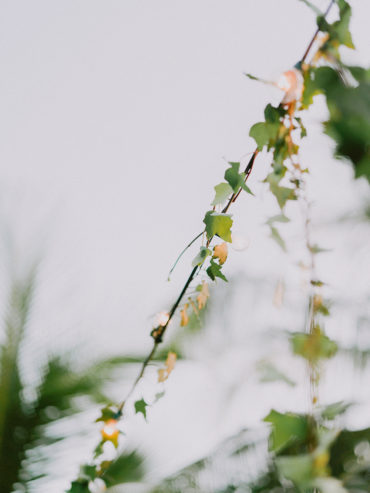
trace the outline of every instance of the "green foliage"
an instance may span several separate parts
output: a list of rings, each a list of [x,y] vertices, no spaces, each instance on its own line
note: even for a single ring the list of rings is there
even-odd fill
[[[342,414],[346,412],[347,410],[351,405],[351,403],[347,403],[340,401],[341,402],[336,402],[328,405],[323,408],[320,413],[321,417],[325,420],[334,420],[337,416]]]
[[[325,132],[336,142],[336,155],[350,160],[354,164],[356,177],[365,176],[370,182],[370,71],[357,67],[346,67],[341,63],[339,50],[341,46],[354,48],[349,28],[351,9],[346,0],[337,0],[339,19],[330,24],[321,12],[308,0],[300,0],[318,14],[317,22],[320,30],[325,35],[310,67],[305,62],[312,43],[302,60],[296,65],[302,72],[304,79],[304,90],[300,110],[308,108],[313,101],[314,96],[320,94],[325,97],[329,112],[329,120],[324,124]],[[336,477],[330,477],[329,461],[334,461],[330,448],[335,448],[337,441],[337,431],[323,427],[322,423],[330,421],[347,409],[346,405],[338,402],[321,409],[316,408],[312,415],[302,415],[272,411],[264,420],[271,424],[270,447],[272,462],[268,471],[260,480],[245,487],[248,492],[300,492],[341,493],[345,491],[342,481],[346,482],[349,474],[351,482],[351,468],[346,464]],[[265,180],[282,210],[290,200],[304,197],[305,185],[303,174],[309,171],[300,167],[298,153],[299,147],[295,142],[296,134],[303,138],[308,134],[297,109],[300,95],[290,96],[288,89],[280,106],[267,105],[264,112],[264,120],[252,126],[249,134],[256,142],[258,151],[272,151],[272,168]],[[312,404],[316,403],[315,387],[319,378],[319,360],[334,357],[338,349],[337,344],[326,336],[317,323],[317,314],[329,316],[329,305],[314,288],[324,286],[321,280],[310,279],[314,294],[310,299],[309,333],[295,333],[290,336],[292,351],[309,362],[310,382],[314,388]],[[212,239],[217,236],[231,243],[231,229],[233,222],[230,215],[212,210],[207,212],[203,220],[207,237],[207,245],[201,247],[192,264],[194,269],[202,265],[210,255],[210,263],[206,271],[213,282],[218,278],[228,281],[222,272],[222,265],[227,256],[227,246],[221,255],[213,254],[209,246]],[[229,162],[224,177],[226,181],[215,186],[215,196],[211,206],[215,207],[230,199],[234,200],[242,189],[251,193],[245,182],[246,176],[240,169],[240,162]],[[132,473],[141,463],[128,465],[127,459],[117,466],[118,461],[104,465],[102,477],[108,486],[115,485],[114,470],[120,478],[120,482],[127,481],[127,472]],[[197,306],[191,296],[181,310],[181,326],[189,325],[188,309],[192,308],[194,317],[206,304],[209,296],[208,285],[204,282],[198,289]],[[277,228],[276,223],[285,223],[290,220],[282,213],[267,220],[273,239],[286,251],[286,245]],[[272,366],[265,365],[262,369],[262,381],[282,380],[289,385],[295,385],[291,380]],[[324,250],[311,243],[306,232],[307,252],[311,258]],[[183,289],[171,312],[171,316],[180,304],[194,274],[195,269]],[[135,402],[135,411],[146,416],[147,403],[142,399]],[[298,72],[287,72],[285,76],[295,77],[297,93],[300,85]],[[313,67],[319,61],[327,61],[331,66]],[[369,465],[359,470],[369,479]],[[235,485],[230,485],[223,492],[239,491]],[[139,381],[147,363],[152,358],[150,353],[139,376]],[[358,455],[358,444],[349,447]],[[88,480],[82,475],[79,487]],[[261,80],[249,74],[246,74],[251,80]],[[204,461],[199,461],[197,467],[202,468]],[[97,471],[90,470],[92,477]],[[348,76],[352,82],[352,86],[347,80]]]
[[[99,471],[95,465],[86,465],[80,470],[79,478],[71,483],[71,488],[65,493],[90,493],[89,483],[94,480],[102,482],[109,488],[120,484],[137,482],[142,480],[145,474],[143,457],[135,451],[121,453],[115,460],[111,461],[103,462]]]
[[[274,167],[273,171],[267,176],[265,182],[269,183],[270,189],[273,194],[276,198],[281,209],[285,207],[287,200],[296,200],[296,192],[294,189],[278,185],[284,176],[286,171],[286,167]]]
[[[19,371],[19,353],[29,315],[30,307],[34,285],[34,277],[33,272],[28,279],[23,283],[14,282],[11,291],[8,311],[5,323],[5,340],[0,350],[0,474],[0,491],[6,493],[11,491],[13,483],[19,480],[19,474],[27,443],[32,439],[33,420],[29,415],[22,399],[22,392],[23,388]]]
[[[217,213],[213,211],[208,211],[206,214],[204,219],[206,235],[209,240],[214,236],[218,236],[224,240],[224,241],[231,242],[231,228],[233,222],[230,215],[222,213]]]
[[[272,225],[277,222],[281,223],[285,223],[290,222],[290,219],[286,216],[284,214],[281,214],[273,216],[266,221],[266,224],[271,225]]]
[[[313,474],[313,462],[312,458],[310,454],[301,454],[299,455],[278,457],[276,460],[276,466],[278,471],[281,476],[292,481],[297,485],[303,485],[308,486],[312,478]]]
[[[211,280],[214,281],[217,277],[227,282],[228,282],[227,279],[221,271],[222,267],[212,259],[211,258],[210,265],[206,271]]]
[[[245,73],[244,75],[250,79],[256,81],[261,81],[261,79],[249,73]]]
[[[86,480],[76,480],[78,481],[73,481],[71,484],[71,488],[65,493],[90,493],[90,491],[88,487],[88,481]]]
[[[328,34],[328,38],[321,49],[322,52],[335,58],[339,58],[338,48],[342,45],[353,49],[354,47],[351,34],[349,30],[349,25],[352,13],[350,5],[344,0],[337,0],[339,8],[339,19],[331,24],[330,25],[322,15],[317,18],[317,23],[319,30]]]
[[[96,420],[96,422],[106,422],[113,419],[117,419],[118,415],[118,413],[117,411],[112,409],[109,405],[101,409],[101,414]]]
[[[303,491],[309,490],[312,488],[320,488],[320,491],[325,492],[334,491],[340,493],[345,492],[341,482],[333,477],[329,477],[330,469],[329,471],[330,448],[337,435],[336,431],[323,428],[318,428],[314,427],[312,431],[316,433],[316,443],[312,442],[309,436],[306,446],[307,452],[293,455],[287,455],[276,458],[276,466],[280,476],[290,480]],[[333,490],[329,488],[337,488]]]
[[[353,431],[349,430],[343,430],[339,435],[331,447],[330,463],[329,464],[333,476],[342,479],[344,486],[352,493],[358,493],[367,492],[370,482],[370,465],[367,456],[368,447],[370,442],[370,428]]]
[[[144,466],[144,462],[142,456],[135,451],[128,453],[122,453],[113,461],[109,465],[101,477],[109,488],[118,484],[140,482],[143,478],[145,473]]]
[[[215,206],[221,204],[222,204],[230,197],[233,192],[233,190],[229,184],[227,183],[222,182],[214,187],[215,191],[215,197],[211,204],[211,205]]]
[[[272,364],[267,361],[260,361],[257,365],[257,369],[260,374],[260,382],[274,382],[281,381],[292,387],[296,385],[295,382],[277,368]]]
[[[285,242],[281,236],[278,230],[274,226],[270,226],[271,233],[270,237],[282,248],[282,250],[286,252],[287,251]]]
[[[212,254],[211,250],[205,247],[201,246],[200,249],[200,250],[196,257],[193,259],[192,264],[193,267],[197,266],[201,266],[204,262],[206,258]]]
[[[145,420],[147,416],[146,413],[146,409],[148,405],[145,401],[144,399],[139,399],[141,400],[136,401],[134,405],[136,414],[137,413],[142,413],[144,417]]]
[[[294,333],[290,339],[291,344],[294,354],[301,356],[311,362],[314,363],[320,359],[331,358],[336,354],[338,347],[336,343],[323,334],[320,328],[317,325],[311,333]]]
[[[272,428],[270,438],[270,450],[271,450],[277,453],[282,451],[289,445],[306,441],[308,436],[309,428],[307,418],[303,416],[291,413],[282,414],[272,409],[268,416],[264,417],[264,421],[272,424]]]
[[[39,386],[34,390],[35,399],[25,400],[23,383],[19,373],[20,357],[20,348],[23,343],[32,304],[32,296],[34,288],[34,272],[23,281],[13,283],[9,303],[9,307],[5,322],[5,337],[0,354],[0,492],[7,493],[13,491],[12,485],[20,482],[26,489],[28,482],[45,476],[43,465],[49,453],[49,447],[63,439],[63,435],[48,433],[48,425],[60,419],[80,412],[79,396],[89,397],[90,402],[108,403],[108,397],[104,394],[103,388],[115,368],[120,365],[141,361],[139,357],[114,357],[99,361],[78,372],[74,370],[68,358],[60,356],[50,356],[42,370]],[[72,484],[71,489],[73,493],[90,491],[87,488],[88,479],[94,476],[95,466],[86,466],[81,472],[81,478]],[[110,405],[102,409],[102,415],[98,420],[105,421],[117,418],[117,412]],[[33,456],[32,473],[28,471],[25,461],[29,464]],[[31,456],[27,451],[35,449],[35,453]],[[42,447],[43,452],[36,452],[38,447]]]
[[[335,69],[328,67],[321,67],[307,71],[305,79],[305,89],[302,102],[306,106],[312,102],[313,95],[321,93],[325,95],[329,111],[330,117],[324,124],[325,132],[336,142],[336,155],[350,160],[354,166],[356,177],[365,176],[370,182],[370,148],[369,144],[370,126],[370,89],[369,70],[358,67],[347,67],[357,81],[357,86],[349,86],[343,82],[343,78]]]
[[[285,110],[279,106],[278,108],[274,107],[270,104],[268,104],[265,109],[265,122],[255,123],[251,128],[249,134],[256,142],[258,148],[261,152],[266,145],[268,151],[275,145],[275,141],[277,140],[281,126],[280,119],[285,114]]]
[[[232,189],[235,194],[240,190],[240,188],[251,194],[252,194],[251,190],[247,186],[245,183],[245,172],[239,173],[240,163],[238,162],[229,162],[230,167],[225,172],[224,178],[228,183]]]

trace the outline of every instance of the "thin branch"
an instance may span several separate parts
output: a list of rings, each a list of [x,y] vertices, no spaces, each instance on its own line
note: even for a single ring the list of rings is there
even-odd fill
[[[169,280],[172,273],[176,267],[179,261],[183,255],[187,250],[187,249],[191,247],[193,243],[203,235],[204,231],[204,230],[200,233],[194,238],[189,243],[182,251],[177,258],[169,273],[168,280]]]
[[[135,390],[137,385],[143,376],[146,368],[154,356],[158,346],[162,341],[167,328],[183,298],[189,286],[196,276],[199,270],[199,266],[195,266],[192,270],[183,287],[178,297],[172,307],[169,313],[169,317],[165,325],[161,326],[156,329],[156,335],[152,334],[154,342],[151,350],[143,362],[139,372],[124,400],[120,404],[118,408],[118,417],[121,417],[125,403]],[[256,148],[245,169],[245,183],[250,175],[256,158],[258,154],[258,148]],[[242,189],[241,187],[237,192],[233,193],[228,202],[222,211],[222,213],[226,213],[229,209],[232,203],[236,201]],[[301,60],[301,64],[304,62],[320,30],[317,29],[306,50]],[[180,258],[184,252],[190,246],[203,234],[203,232],[193,239],[180,255]],[[335,1],[336,0],[331,0],[331,1],[324,15],[324,19],[326,17]],[[207,247],[208,247],[213,238],[209,238],[207,241]],[[170,270],[172,271],[175,266]]]
[[[318,27],[315,33],[307,47],[300,61],[300,62],[302,65],[305,61],[317,37],[320,31],[320,28]],[[330,4],[329,4],[327,9],[324,14],[323,16],[324,20],[329,13],[336,0],[331,0]]]

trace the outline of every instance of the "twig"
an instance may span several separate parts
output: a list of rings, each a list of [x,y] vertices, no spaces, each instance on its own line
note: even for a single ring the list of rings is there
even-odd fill
[[[192,244],[203,235],[204,231],[204,230],[200,233],[194,238],[189,243],[182,251],[177,258],[169,273],[168,280],[169,280],[171,275],[175,268],[177,264],[183,255]]]
[[[189,286],[198,273],[199,267],[195,266],[192,270],[183,287],[178,297],[170,310],[168,319],[165,325],[158,328],[158,332],[156,336],[153,335],[154,339],[154,343],[151,350],[143,362],[139,372],[124,400],[120,404],[118,408],[119,418],[122,414],[125,403],[133,393],[138,383],[144,374],[146,368],[154,356],[158,346],[162,341],[167,328],[183,298]],[[258,153],[258,148],[256,148],[245,169],[245,183],[250,175],[256,158]],[[241,187],[237,192],[233,193],[225,207],[223,208],[222,213],[226,213],[229,209],[232,203],[236,201],[242,189]],[[304,62],[320,30],[318,27],[301,60],[301,64]],[[186,249],[194,243],[203,233],[202,232],[188,244],[180,255],[179,259]],[[324,14],[324,18],[326,17],[335,1],[336,0],[332,0]],[[207,247],[208,247],[213,238],[207,240]],[[170,270],[172,271],[175,266]],[[175,264],[178,262],[178,259]]]
[[[300,62],[302,65],[305,61],[320,31],[320,27],[318,27],[315,33],[307,47],[305,52],[300,61]],[[335,0],[331,0],[330,5],[329,3],[328,7],[323,16],[324,20],[326,18],[335,2]]]

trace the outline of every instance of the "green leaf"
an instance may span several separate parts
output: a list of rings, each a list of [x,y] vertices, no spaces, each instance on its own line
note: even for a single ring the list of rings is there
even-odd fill
[[[319,313],[323,315],[324,316],[329,316],[330,314],[329,307],[330,309],[330,302],[329,300],[325,300],[320,296],[314,296],[313,299],[313,307],[314,313]]]
[[[233,222],[230,215],[221,213],[217,213],[213,211],[208,211],[205,216],[204,220],[206,233],[209,240],[216,235],[223,239],[225,241],[231,243],[231,227]]]
[[[270,147],[274,147],[275,141],[277,140],[281,126],[280,119],[286,114],[286,110],[280,106],[276,108],[269,103],[264,110],[265,122],[260,122],[253,125],[250,130],[249,135],[256,141],[258,149],[262,150],[265,145],[269,151]]]
[[[318,280],[312,280],[310,281],[311,285],[319,287],[323,286],[325,284],[322,281]]]
[[[97,476],[97,466],[95,465],[91,465],[85,464],[87,465],[82,466],[80,472],[80,480],[83,479],[90,481],[90,480],[94,480]]]
[[[254,195],[254,194],[246,184],[243,180],[243,182],[241,186],[242,189],[248,193],[252,195]],[[243,172],[242,174],[244,174]]]
[[[239,173],[240,163],[238,162],[229,162],[230,166],[231,167],[226,170],[224,177],[225,179],[229,184],[235,193],[237,193],[244,183],[245,175],[244,173]]]
[[[304,487],[308,486],[313,478],[313,457],[309,454],[300,454],[302,455],[290,456],[284,456],[276,458],[276,464],[279,474],[285,478],[291,480],[298,486]]]
[[[306,440],[309,430],[307,419],[303,416],[291,413],[282,414],[272,409],[268,416],[264,417],[264,421],[272,424],[272,428],[270,438],[270,450],[279,453],[289,445],[298,442],[303,442]]]
[[[274,226],[270,226],[271,231],[271,235],[270,236],[282,249],[285,253],[287,251],[285,242],[278,231]]]
[[[212,254],[211,250],[201,245],[200,250],[196,257],[193,259],[192,264],[193,267],[202,265],[207,257],[208,256]]]
[[[344,414],[347,410],[352,404],[350,403],[346,403],[342,401],[338,401],[340,402],[333,403],[322,408],[321,413],[320,413],[322,418],[327,420],[331,420],[335,419],[338,415]]]
[[[135,412],[138,413],[142,413],[145,419],[146,419],[146,408],[148,405],[143,398],[140,400],[136,401],[134,405],[135,407]]]
[[[307,136],[307,132],[306,128],[303,123],[301,118],[299,117],[295,117],[295,119],[297,122],[301,130],[301,132],[300,137],[303,138]]]
[[[162,391],[155,394],[155,396],[154,403],[158,402],[160,399],[164,397],[165,393],[165,391]]]
[[[287,112],[281,107],[274,107],[270,104],[269,104],[265,107],[264,114],[266,122],[271,123],[280,124],[280,118],[284,116]]]
[[[340,43],[350,48],[354,49],[354,47],[350,31],[349,30],[349,24],[352,14],[350,5],[344,0],[337,0],[340,12],[340,19],[332,24],[331,31],[330,33],[332,38],[336,38]]]
[[[142,481],[144,476],[143,459],[137,452],[133,451],[134,452],[121,454],[118,458],[111,463],[102,476],[102,478],[106,483],[108,487],[110,487],[124,483],[130,483]]]
[[[256,142],[258,148],[261,152],[266,145],[269,149],[273,141],[277,139],[278,134],[280,125],[279,123],[272,123],[260,122],[253,125],[250,130],[249,134]]]
[[[223,204],[230,196],[233,192],[233,190],[229,184],[227,183],[222,182],[214,187],[215,191],[215,197],[211,205],[215,206],[221,204]]]
[[[362,67],[358,66],[346,66],[346,69],[349,70],[351,74],[358,82],[363,83],[370,83],[370,69],[366,69]]]
[[[267,220],[266,224],[271,225],[275,223],[276,222],[285,223],[290,222],[290,219],[286,216],[284,214],[281,214],[273,216]]]
[[[102,409],[101,410],[101,415],[97,418],[95,422],[106,422],[110,420],[111,419],[117,419],[117,411],[113,410],[111,407],[107,406]]]
[[[257,365],[257,369],[260,374],[260,382],[274,382],[281,381],[292,387],[296,385],[294,381],[292,380],[273,365],[267,361],[260,361]]]
[[[255,76],[252,76],[254,75],[248,73],[244,73],[244,75],[250,79],[255,81],[264,82],[263,80]]]
[[[307,334],[298,332],[293,334],[290,339],[290,340],[294,354],[301,356],[311,362],[316,362],[320,359],[333,357],[336,353],[338,348],[337,344],[322,333],[320,328],[316,325],[312,333]]]
[[[287,187],[283,187],[278,185],[278,184],[282,177],[280,173],[276,173],[275,174],[275,170],[266,177],[266,181],[269,183],[271,191],[276,198],[281,209],[283,209],[286,204],[287,200],[296,200],[297,198],[295,192],[295,190]]]
[[[302,108],[307,109],[313,102],[313,97],[321,93],[322,93],[322,89],[319,87],[314,78],[314,73],[315,73],[313,69],[309,69],[304,72],[304,88],[302,96]]]
[[[316,245],[309,245],[309,248],[310,252],[314,254],[323,253],[331,251],[330,249],[321,248],[319,245],[315,244]]]
[[[90,491],[88,487],[88,481],[84,481],[75,481],[71,483],[71,488],[65,493],[90,493]]]
[[[260,122],[253,125],[250,130],[249,135],[251,137],[255,140],[258,148],[258,150],[262,151],[264,146],[268,145],[268,144],[270,140],[270,132],[268,127],[265,122]]]
[[[212,259],[211,258],[210,265],[206,271],[209,277],[214,281],[216,277],[217,277],[227,282],[228,282],[226,277],[225,277],[221,271],[222,267],[218,264]]]
[[[351,6],[344,0],[337,0],[339,8],[339,20],[331,24],[327,22],[324,16],[319,16],[317,19],[317,23],[320,30],[329,34],[329,38],[321,48],[321,52],[327,53],[340,61],[340,54],[338,50],[339,46],[343,45],[353,49],[354,47],[351,34],[349,29],[349,25],[351,16]]]
[[[337,157],[343,157],[351,161],[355,169],[355,177],[366,177],[370,182],[370,148],[369,144],[370,126],[370,91],[369,70],[356,67],[353,72],[359,84],[355,87],[343,84],[343,71],[339,72],[329,67],[320,67],[308,71],[305,76],[305,89],[303,97],[303,106],[309,104],[313,94],[320,93],[325,94],[330,117],[324,125],[325,133],[331,137],[336,143],[336,149],[335,153]]]

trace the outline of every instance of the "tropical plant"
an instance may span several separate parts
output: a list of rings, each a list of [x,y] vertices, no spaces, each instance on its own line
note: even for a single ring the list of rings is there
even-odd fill
[[[82,369],[76,370],[72,358],[62,354],[49,356],[40,374],[40,381],[31,389],[25,387],[20,369],[22,365],[22,351],[29,320],[32,315],[32,298],[35,286],[35,270],[25,279],[12,282],[5,322],[4,339],[1,347],[0,360],[0,492],[5,493],[16,491],[37,491],[38,485],[50,481],[46,467],[54,450],[53,446],[68,438],[68,430],[51,426],[73,416],[78,420],[78,415],[94,403],[110,403],[105,388],[115,369],[139,360],[137,357],[112,357],[95,362]],[[118,457],[107,473],[110,483],[126,481],[140,478],[142,474],[142,458],[133,451]],[[81,402],[82,397],[88,402]],[[79,432],[83,435],[86,429]]]

